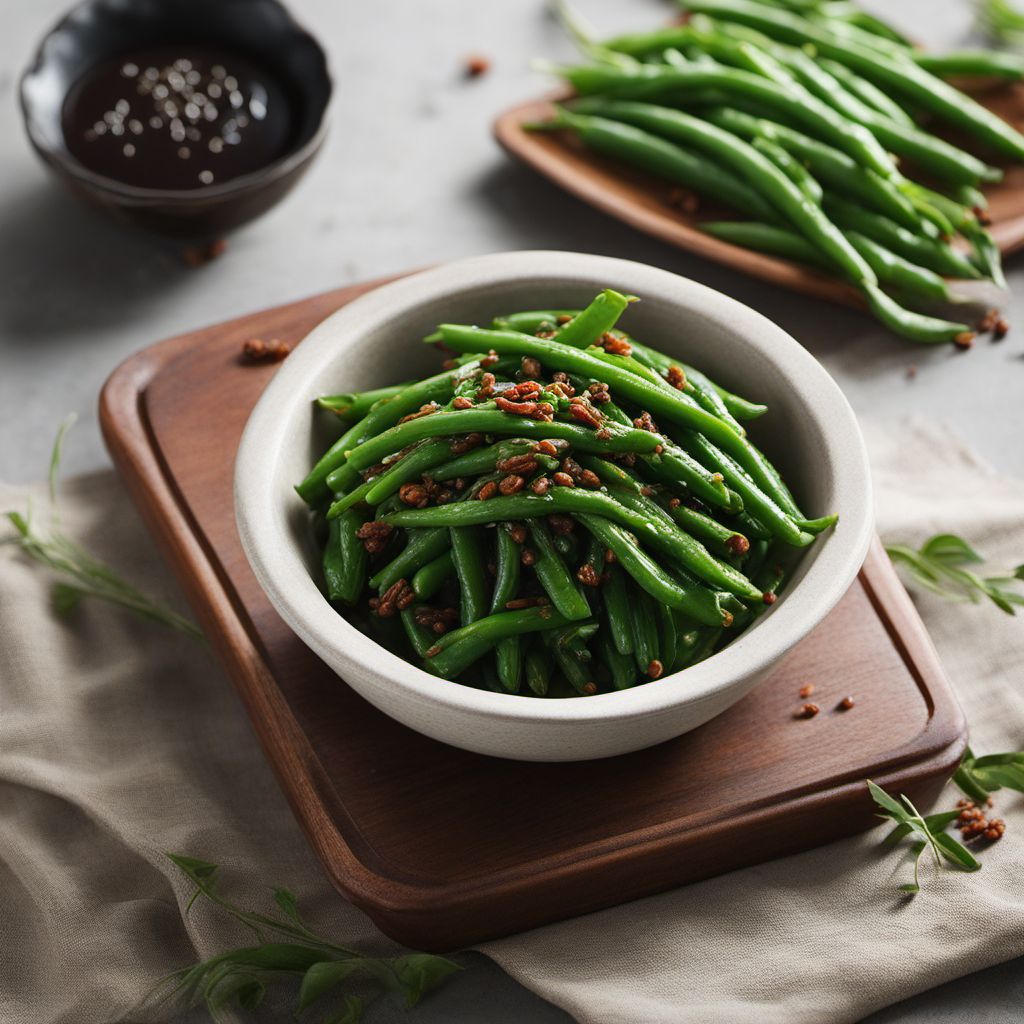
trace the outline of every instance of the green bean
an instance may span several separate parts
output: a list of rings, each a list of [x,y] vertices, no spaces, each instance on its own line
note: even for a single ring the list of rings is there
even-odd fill
[[[522,642],[520,637],[514,636],[499,640],[495,647],[495,658],[498,677],[503,687],[507,692],[516,693],[520,691],[523,671]]]
[[[819,251],[814,248],[805,238],[785,228],[751,221],[705,221],[700,224],[700,229],[714,237],[744,248],[779,256],[797,262],[831,271],[832,267]]]
[[[808,104],[805,98],[777,83],[748,71],[720,66],[693,65],[684,67],[641,65],[634,69],[587,66],[563,69],[562,74],[581,96],[605,93],[641,99],[667,94],[692,93],[699,90],[718,89],[730,95],[763,103],[801,124],[886,178],[895,174],[895,166],[878,141],[861,125],[851,124],[823,103]]]
[[[953,188],[953,194],[957,201],[969,208],[977,215],[978,211],[984,211],[988,209],[988,198],[981,190],[976,187],[968,185],[961,185]]]
[[[525,660],[524,672],[527,685],[534,695],[542,697],[547,695],[550,683],[550,664],[545,648],[539,643],[533,641],[527,649]]]
[[[590,615],[590,607],[577,582],[556,549],[549,530],[541,521],[530,519],[527,524],[537,555],[534,570],[539,581],[554,607],[568,620],[584,619]]]
[[[659,352],[631,339],[634,356],[664,374],[674,366],[682,370],[685,378],[685,388],[694,398],[701,405],[709,412],[723,420],[742,436],[747,432],[742,424],[729,407],[724,396],[729,393],[719,388],[703,373],[690,365],[676,361]],[[765,411],[767,407],[757,407]]]
[[[883,21],[852,3],[830,2],[826,8],[811,13],[811,19],[829,25],[834,24],[834,19],[838,18],[849,26],[853,26],[879,38],[873,40],[871,44],[879,49],[882,41],[899,44],[899,50],[908,51],[908,56],[912,45],[908,39]]]
[[[872,265],[879,279],[883,284],[926,299],[948,302],[951,298],[944,278],[932,271],[916,265],[857,232],[849,231],[847,236],[850,241]],[[816,252],[803,238],[776,226],[745,222],[702,222],[701,229],[714,236],[744,247],[772,254],[829,270]]]
[[[657,608],[665,606],[655,601],[640,587],[634,587],[631,597],[631,623],[634,641],[634,658],[639,671],[644,674],[655,678],[659,676],[661,664],[659,642],[660,641]]]
[[[742,500],[733,492],[727,489],[719,474],[713,473],[676,445],[665,445],[662,452],[656,455],[642,457],[642,461],[655,478],[667,483],[681,483],[695,496],[710,505],[730,511],[742,509]]]
[[[753,589],[746,578],[731,566],[718,560],[700,543],[674,525],[665,513],[651,519],[626,507],[609,494],[577,488],[555,487],[547,495],[522,494],[415,510],[400,511],[386,518],[391,524],[405,527],[475,525],[511,519],[531,519],[554,511],[575,515],[589,513],[613,520],[670,556],[712,586],[751,600],[759,600],[762,595]],[[800,533],[794,528],[793,537]],[[775,506],[780,515],[786,515]]]
[[[495,562],[496,570],[493,594],[490,610],[492,614],[505,609],[508,602],[514,598],[518,590],[521,572],[521,547],[513,540],[509,526],[505,524],[499,524],[496,531],[496,555]]]
[[[604,289],[588,306],[570,321],[558,330],[555,336],[560,343],[583,349],[593,344],[613,328],[630,303],[630,298],[612,289]]]
[[[402,579],[410,579],[420,567],[436,558],[446,550],[450,543],[447,529],[425,529],[414,534],[410,532],[405,548],[392,561],[382,568],[370,579],[369,584],[372,589],[383,591]]]
[[[839,39],[828,30],[804,19],[745,0],[687,0],[688,9],[749,25],[772,37],[799,46],[810,43],[824,57],[837,60],[860,74],[905,96],[919,106],[983,140],[999,151],[1018,160],[1024,159],[1024,138],[1015,129],[982,106],[909,60],[898,60],[858,41],[852,32]]]
[[[562,558],[571,566],[579,562],[579,546],[574,534],[568,534],[566,535],[556,535],[552,539],[555,549]]]
[[[916,128],[916,124],[904,108],[871,81],[856,74],[839,61],[819,60],[820,65],[836,79],[853,95],[895,124]]]
[[[629,533],[613,522],[600,516],[584,513],[576,517],[611,550],[625,571],[637,582],[640,587],[657,600],[686,612],[698,621],[708,624],[716,624],[731,620],[731,616],[722,609],[718,593],[701,586],[684,586],[668,575],[642,549],[635,545]]]
[[[430,439],[420,443],[412,450],[386,463],[386,469],[378,475],[367,480],[350,492],[339,497],[328,509],[327,516],[330,520],[345,510],[358,504],[379,505],[384,499],[397,492],[404,483],[417,479],[424,471],[441,462],[451,455],[446,440]],[[327,484],[333,491],[333,484],[346,467],[334,472],[327,477]]]
[[[598,640],[602,661],[608,670],[614,689],[619,690],[630,688],[636,684],[637,678],[636,668],[632,657],[619,651],[606,629],[599,635]]]
[[[460,588],[460,621],[464,627],[485,616],[489,605],[485,572],[485,561],[482,550],[482,539],[477,528],[470,526],[455,526],[450,528],[450,541],[452,558]]]
[[[460,681],[478,688],[497,693],[505,693],[492,659],[485,659],[476,666],[475,677]]]
[[[747,138],[764,137],[777,143],[804,163],[812,174],[828,187],[855,198],[911,230],[918,231],[920,219],[909,200],[899,192],[892,181],[860,166],[845,153],[787,126],[734,109],[720,107],[707,112],[705,116],[714,124]]]
[[[952,342],[962,345],[969,345],[975,334],[968,325],[922,315],[904,309],[879,288],[871,287],[864,290],[871,311],[881,322],[903,336],[920,343],[933,344]]]
[[[786,150],[777,144],[763,137],[757,137],[752,141],[751,145],[779,167],[811,202],[820,204],[823,194],[822,186],[810,173],[804,165],[799,162]]]
[[[434,644],[436,637],[426,628],[420,625],[415,619],[415,607],[411,606],[400,611],[400,618],[410,644],[419,658],[424,658],[427,652]]]
[[[567,622],[553,607],[545,606],[513,611],[507,611],[484,617],[443,635],[427,653],[425,668],[445,678],[453,678],[492,650],[497,643],[506,637],[565,626]]]
[[[408,381],[401,384],[364,391],[322,396],[315,400],[318,406],[333,413],[342,419],[352,422],[363,418],[378,401],[394,397],[414,382]]]
[[[716,384],[714,388],[734,418],[742,422],[756,419],[764,414],[767,410],[767,406],[760,403],[752,402]]]
[[[951,298],[946,281],[938,274],[926,268],[918,266],[898,254],[892,252],[866,236],[850,230],[847,235],[851,242],[872,265],[881,282],[905,293],[940,302],[950,302]]]
[[[631,655],[635,647],[631,628],[629,587],[627,576],[618,565],[612,564],[605,567],[606,578],[602,586],[602,594],[606,619],[614,645],[622,655]],[[595,538],[600,539],[598,535],[594,534]]]
[[[603,378],[611,387],[653,414],[704,432],[738,461],[769,494],[777,488],[775,482],[764,467],[763,460],[748,442],[726,423],[704,409],[686,395],[673,389],[659,388],[638,377],[603,363],[586,352],[560,345],[556,341],[539,339],[513,332],[483,330],[473,327],[444,324],[441,328],[446,343],[458,350],[494,350],[498,352],[531,355],[558,369]],[[656,440],[654,446],[644,447],[626,429],[606,422],[604,430],[612,431],[612,436],[600,442],[604,450],[631,450],[635,452],[648,452],[660,443]],[[404,427],[410,427],[448,416],[470,416],[474,410],[457,413],[439,413],[408,422]],[[584,431],[583,443],[576,443],[581,450],[594,451],[595,434]],[[356,453],[363,458],[374,442],[368,442]],[[580,434],[548,434],[571,439]],[[569,425],[546,424],[548,430],[555,426]],[[614,447],[618,440],[622,447]]]
[[[658,603],[656,605],[660,658],[665,672],[669,672],[677,657],[678,642],[675,622],[672,610]]]
[[[338,439],[318,461],[296,490],[309,505],[329,497],[326,481],[327,476],[346,462],[346,453],[391,427],[406,415],[418,411],[423,405],[449,398],[454,388],[452,371],[446,371],[409,386],[390,399],[375,404],[364,418],[355,424]],[[357,467],[350,467],[336,485],[344,491],[358,480]],[[459,373],[469,372],[475,364],[469,362]],[[372,465],[375,459],[360,468]]]
[[[574,691],[582,697],[598,692],[589,667],[590,655],[585,646],[573,633],[563,639],[561,631],[549,631],[542,634],[565,678]]]
[[[362,516],[352,510],[329,523],[328,538],[323,557],[323,569],[328,599],[349,606],[356,605],[366,581],[368,557],[365,547],[356,535],[364,520]]]
[[[548,324],[557,329],[559,321],[563,318],[576,316],[581,310],[539,310],[535,311],[522,311],[493,318],[491,326],[495,329],[508,329],[520,331],[524,333],[535,333],[543,324]]]
[[[689,430],[681,438],[683,445],[692,453],[715,466],[725,476],[731,487],[741,493],[745,509],[755,516],[776,536],[795,546],[805,547],[814,539],[811,535],[801,531],[792,518],[783,511],[772,497],[763,492],[726,453],[722,451],[707,438]]]
[[[761,219],[771,219],[774,215],[772,208],[752,189],[730,172],[703,156],[691,153],[661,138],[628,125],[606,119],[584,116],[558,107],[554,120],[529,126],[537,130],[568,128],[573,130],[590,149],[615,157],[721,202],[736,210]]]
[[[439,591],[450,578],[454,575],[455,569],[450,549],[417,569],[411,581],[411,585],[416,597],[422,600],[427,600]]]
[[[814,534],[819,534],[836,525],[838,521],[838,516],[834,514],[812,519],[801,518],[796,520],[797,524],[801,529]]]
[[[388,468],[377,477],[366,497],[367,504],[378,505],[388,496],[398,491],[403,483],[419,478],[423,473],[448,459],[451,453],[448,443],[444,439],[433,438],[424,441],[394,464],[388,464]]]
[[[942,54],[931,54],[923,52],[916,52],[912,54],[913,59],[919,67],[937,76],[973,76],[1005,78],[1011,80],[1024,80],[1024,59],[1019,54],[990,50],[949,52]]]
[[[778,166],[756,149],[730,133],[681,111],[648,103],[592,100],[586,107],[604,117],[625,121],[670,137],[675,141],[702,148],[743,176],[752,186],[756,183],[762,194],[797,230],[822,251],[855,283],[874,283],[875,277],[869,266],[824,214]]]
[[[522,435],[536,439],[565,439],[583,451],[607,450],[616,451],[650,452],[661,443],[659,437],[646,431],[623,428],[613,424],[605,425],[610,436],[598,437],[592,429],[564,422],[536,420],[503,412],[488,403],[464,410],[441,411],[400,424],[368,440],[349,454],[348,463],[355,469],[362,469],[374,464],[382,457],[423,438],[475,432],[503,435]],[[498,337],[506,334],[516,338],[529,338],[510,332],[486,332]],[[480,331],[476,328],[454,328],[457,332]],[[582,358],[588,358],[585,353],[572,349],[567,349]]]
[[[682,503],[668,507],[669,515],[686,531],[701,539],[707,545],[714,545],[715,550],[724,555],[742,555],[749,546],[749,540],[743,533],[721,523],[705,513],[693,509]]]
[[[536,442],[525,438],[510,438],[492,445],[474,448],[466,453],[452,458],[434,467],[431,476],[435,481],[445,481],[461,477],[469,477],[492,471],[497,462],[518,455],[529,453]]]
[[[961,278],[979,278],[979,272],[960,254],[947,245],[912,233],[883,216],[856,207],[835,196],[827,196],[825,205],[827,213],[844,229],[854,230],[918,265],[944,275]]]

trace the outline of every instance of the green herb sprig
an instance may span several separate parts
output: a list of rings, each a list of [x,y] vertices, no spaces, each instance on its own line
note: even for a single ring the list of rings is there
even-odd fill
[[[1007,45],[1019,47],[1024,43],[1024,13],[1007,0],[977,0],[977,19],[980,28],[994,39]]]
[[[985,755],[977,758],[968,747],[957,771],[953,777],[953,781],[967,797],[980,804],[985,804],[992,793],[1004,788],[1024,793],[1024,752],[1013,752]]]
[[[1024,592],[1010,588],[1019,585],[1024,578],[1024,565],[1017,566],[1011,573],[985,577],[962,567],[973,564],[981,564],[985,561],[965,540],[953,534],[936,534],[916,550],[906,545],[896,544],[886,545],[886,551],[895,565],[904,567],[914,581],[929,591],[949,600],[976,603],[985,597],[1007,614],[1015,615],[1015,606],[1024,606]]]
[[[59,577],[52,590],[52,601],[55,612],[62,615],[69,614],[83,597],[98,598],[124,607],[147,619],[198,637],[203,635],[194,623],[138,590],[105,564],[93,556],[61,530],[58,500],[58,477],[65,434],[74,421],[74,417],[69,417],[60,425],[51,456],[49,474],[49,515],[46,527],[40,527],[35,519],[31,502],[24,514],[14,511],[3,513],[16,531],[10,540],[17,544],[25,554],[49,569]]]
[[[368,1002],[385,990],[398,993],[409,1008],[462,967],[443,957],[420,952],[391,957],[372,957],[316,935],[300,917],[295,895],[285,888],[273,889],[273,899],[281,913],[273,915],[242,909],[228,900],[217,889],[217,865],[181,854],[167,854],[171,860],[197,887],[187,909],[203,896],[253,932],[259,944],[231,950],[176,972],[161,981],[145,1001],[144,1007],[205,1007],[214,1019],[231,1007],[252,1011],[260,1006],[272,984],[298,981],[297,1016],[314,1006],[326,1012],[321,1024],[357,1024]]]
[[[913,895],[920,891],[919,860],[927,849],[931,854],[938,870],[947,863],[959,870],[972,872],[981,869],[981,864],[969,850],[944,830],[960,816],[960,809],[923,816],[904,794],[897,800],[868,779],[867,785],[874,802],[880,809],[879,818],[895,821],[895,826],[882,842],[892,846],[907,838],[912,840],[910,850],[913,866],[913,880],[898,887],[899,891]]]

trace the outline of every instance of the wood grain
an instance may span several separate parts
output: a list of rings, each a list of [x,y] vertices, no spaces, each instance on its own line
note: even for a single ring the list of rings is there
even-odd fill
[[[792,290],[842,304],[863,307],[863,300],[852,286],[795,263],[740,247],[703,233],[698,226],[703,220],[736,219],[735,213],[704,200],[696,213],[683,211],[677,198],[681,190],[663,179],[587,149],[571,132],[529,132],[522,126],[552,118],[554,101],[570,98],[565,92],[521,104],[499,115],[492,128],[496,139],[509,154],[519,159],[572,194],[628,224],[683,249]],[[1003,181],[985,188],[993,221],[990,231],[1004,256],[1024,247],[1024,165],[1005,166]],[[1019,128],[1024,128],[1024,83],[989,88],[976,97],[989,108]]]
[[[373,285],[340,290],[162,342],[127,360],[110,378],[101,397],[101,422],[110,452],[244,702],[296,815],[334,884],[392,937],[421,949],[450,949],[593,910],[810,847],[869,827],[875,822],[862,780],[867,776],[928,806],[956,765],[965,743],[965,723],[918,616],[877,545],[856,584],[815,634],[794,650],[752,694],[701,730],[649,750],[600,762],[547,765],[497,760],[448,747],[406,729],[364,702],[305,648],[273,611],[246,564],[235,529],[231,488],[234,455],[244,422],[275,368],[244,366],[237,360],[243,341],[252,336],[297,341],[327,314]],[[822,713],[812,720],[795,720],[799,686],[813,681]],[[857,702],[849,712],[834,709],[847,693]]]

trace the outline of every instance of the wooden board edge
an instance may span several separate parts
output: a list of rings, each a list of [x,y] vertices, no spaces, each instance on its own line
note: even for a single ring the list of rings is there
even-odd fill
[[[355,904],[372,916],[378,906],[415,899],[419,891],[371,872],[340,837],[325,807],[322,794],[332,789],[315,754],[276,687],[232,600],[214,601],[210,595],[223,593],[224,587],[160,459],[145,416],[144,399],[146,387],[158,371],[182,354],[193,340],[187,335],[161,342],[125,359],[110,375],[100,393],[98,412],[103,438],[121,478],[186,598],[206,637],[236,689],[295,816],[334,885]]]
[[[539,924],[526,919],[489,925],[495,933],[480,936],[478,924],[471,939],[463,922],[476,920],[498,893],[511,905],[527,905],[548,885],[547,876],[564,881],[574,865],[563,856],[532,865],[532,871],[450,888],[384,877],[367,868],[338,832],[323,801],[333,788],[262,662],[261,653],[246,630],[239,610],[228,600],[217,603],[210,597],[224,586],[195,530],[159,455],[145,415],[145,390],[151,379],[195,343],[195,334],[167,340],[126,360],[110,376],[100,396],[100,422],[108,448],[132,496],[235,685],[294,812],[333,884],[392,938],[420,948],[447,949]],[[927,804],[926,782],[937,790],[957,765],[967,737],[957,728],[929,737],[930,763],[899,766],[899,754],[885,764],[897,763],[880,780],[903,786],[910,796]],[[846,798],[847,791],[861,786],[850,783],[834,788],[801,794],[771,808],[752,808],[739,818],[773,834],[786,834],[785,821],[812,805],[820,815],[822,803]],[[624,897],[631,899],[680,884],[676,881],[662,885],[635,864],[635,846],[616,836],[614,843],[585,852],[594,865],[631,863],[631,872],[646,889]],[[644,856],[672,861],[686,854],[691,835],[666,833],[649,838]],[[931,646],[914,654],[925,661],[924,670],[930,679],[938,660]],[[579,913],[599,907],[589,898],[581,901]],[[343,305],[348,288],[330,293]],[[765,857],[759,855],[730,865],[737,868]],[[951,692],[939,694],[941,701],[951,700],[963,722]],[[904,591],[902,597],[914,618],[916,614]],[[607,904],[623,901],[623,888]],[[206,328],[199,336],[216,333],[216,328]],[[794,851],[782,848],[770,857]],[[359,295],[366,286],[350,289]],[[835,832],[819,841],[836,838]]]

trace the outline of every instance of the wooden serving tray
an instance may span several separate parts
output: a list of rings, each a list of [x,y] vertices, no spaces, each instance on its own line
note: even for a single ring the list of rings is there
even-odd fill
[[[708,235],[699,229],[700,220],[736,219],[736,214],[707,201],[697,213],[686,213],[674,198],[680,189],[658,177],[587,149],[579,140],[567,132],[529,132],[523,125],[551,119],[554,102],[570,98],[570,93],[560,92],[552,97],[525,102],[501,114],[492,126],[495,137],[506,151],[579,198],[633,226],[678,247],[790,289],[848,305],[863,306],[863,301],[854,287],[796,263],[743,248]],[[1024,247],[1024,164],[1007,165],[1002,182],[984,188],[990,204],[991,234],[1005,256]],[[1024,123],[1024,82],[1007,85],[1001,84],[976,95],[978,100],[1016,127]]]
[[[100,396],[101,423],[110,452],[243,701],[298,819],[334,884],[387,934],[413,947],[443,951],[573,916],[813,846],[865,829],[876,822],[863,782],[867,776],[928,806],[957,764],[965,745],[965,722],[918,616],[877,544],[855,585],[817,631],[789,655],[755,691],[720,717],[686,736],[649,750],[603,761],[568,764],[518,763],[460,751],[410,731],[363,701],[309,651],[274,612],[249,569],[236,533],[232,495],[233,462],[242,427],[275,368],[239,364],[241,345],[250,337],[298,342],[320,319],[374,285],[350,287],[164,341],[130,358],[113,373]],[[798,688],[813,681],[822,713],[810,720],[797,720]],[[834,710],[847,693],[857,702],[851,711]]]

